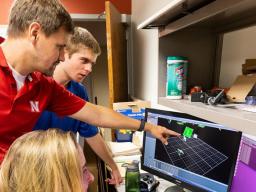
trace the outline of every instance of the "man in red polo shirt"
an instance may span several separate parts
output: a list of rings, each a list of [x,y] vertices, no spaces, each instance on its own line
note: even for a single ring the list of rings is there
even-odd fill
[[[68,116],[90,124],[102,127],[123,128],[134,130],[143,129],[149,132],[164,143],[167,143],[167,137],[170,135],[178,135],[178,134],[163,127],[131,119],[105,107],[97,106],[83,100],[69,92],[63,87],[58,85],[52,78],[45,77],[42,73],[53,69],[60,61],[64,61],[64,48],[69,34],[73,33],[73,24],[70,16],[63,6],[56,0],[16,0],[12,7],[9,19],[8,32],[8,37],[0,47],[0,131],[0,162],[11,144],[15,139],[23,134],[32,130],[34,125],[42,112],[46,110],[52,111],[61,116]]]

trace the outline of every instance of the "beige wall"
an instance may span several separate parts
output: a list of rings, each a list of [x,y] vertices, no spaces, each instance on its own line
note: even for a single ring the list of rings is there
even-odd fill
[[[157,96],[157,75],[158,49],[158,30],[137,30],[137,26],[154,12],[156,7],[155,4],[159,4],[152,0],[132,0],[132,13],[131,18],[132,24],[131,28],[132,32],[131,31],[132,37],[132,78],[131,76],[132,82],[132,90],[131,94],[136,97],[140,99],[148,100],[152,102],[156,102]]]
[[[248,28],[237,31],[224,34],[223,43],[222,55],[221,62],[221,66],[219,84],[222,87],[229,87],[234,82],[236,77],[241,74],[242,74],[242,64],[244,64],[246,58],[256,58],[256,27],[254,26],[249,28]]]
[[[132,71],[133,79],[132,77],[133,83],[133,96],[144,100],[148,100],[152,102],[156,102],[157,96],[157,79],[158,69],[158,34],[157,30],[146,30],[148,31],[143,30],[137,31],[133,27],[133,64]]]
[[[153,106],[157,103],[158,93],[158,63],[159,61],[158,56],[159,52],[158,47],[159,42],[158,37],[158,29],[142,30],[137,30],[137,25],[138,25],[163,8],[172,1],[170,0],[163,0],[159,1],[151,0],[132,0],[132,14],[131,18],[132,22],[132,37],[133,41],[132,68],[132,80],[133,90],[132,95],[140,99],[151,101]]]

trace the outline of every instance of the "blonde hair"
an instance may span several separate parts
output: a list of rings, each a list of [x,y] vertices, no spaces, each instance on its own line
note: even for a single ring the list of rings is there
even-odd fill
[[[0,191],[3,192],[68,192],[80,192],[84,191],[83,182],[83,176],[76,142],[72,133],[68,132],[65,133],[57,129],[50,129],[46,131],[34,131],[26,134],[18,138],[11,146],[2,163],[0,171]]]
[[[74,33],[70,37],[68,41],[66,46],[66,50],[68,51],[70,58],[74,53],[78,52],[81,48],[89,48],[95,55],[99,56],[101,53],[101,49],[97,41],[91,33],[87,30],[81,27],[75,27],[74,29]]]
[[[32,22],[37,22],[41,25],[42,29],[46,36],[58,31],[62,26],[66,32],[73,33],[73,27],[74,29],[73,23],[71,17],[62,4],[57,0],[15,0],[12,6],[11,11],[9,16],[8,35],[10,37],[18,37],[24,34],[24,33]]]

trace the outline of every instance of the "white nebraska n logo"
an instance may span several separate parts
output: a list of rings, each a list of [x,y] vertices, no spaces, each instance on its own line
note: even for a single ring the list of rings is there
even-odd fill
[[[32,112],[40,112],[39,107],[39,101],[30,101],[31,109]]]

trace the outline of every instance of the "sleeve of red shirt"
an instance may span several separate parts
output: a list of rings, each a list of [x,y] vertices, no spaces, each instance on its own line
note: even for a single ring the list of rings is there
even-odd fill
[[[51,97],[50,102],[47,108],[47,110],[57,113],[60,116],[66,116],[71,115],[79,111],[86,103],[87,102],[72,93],[65,89],[65,87],[58,84],[53,80],[51,79],[49,79],[50,83],[52,86]]]

